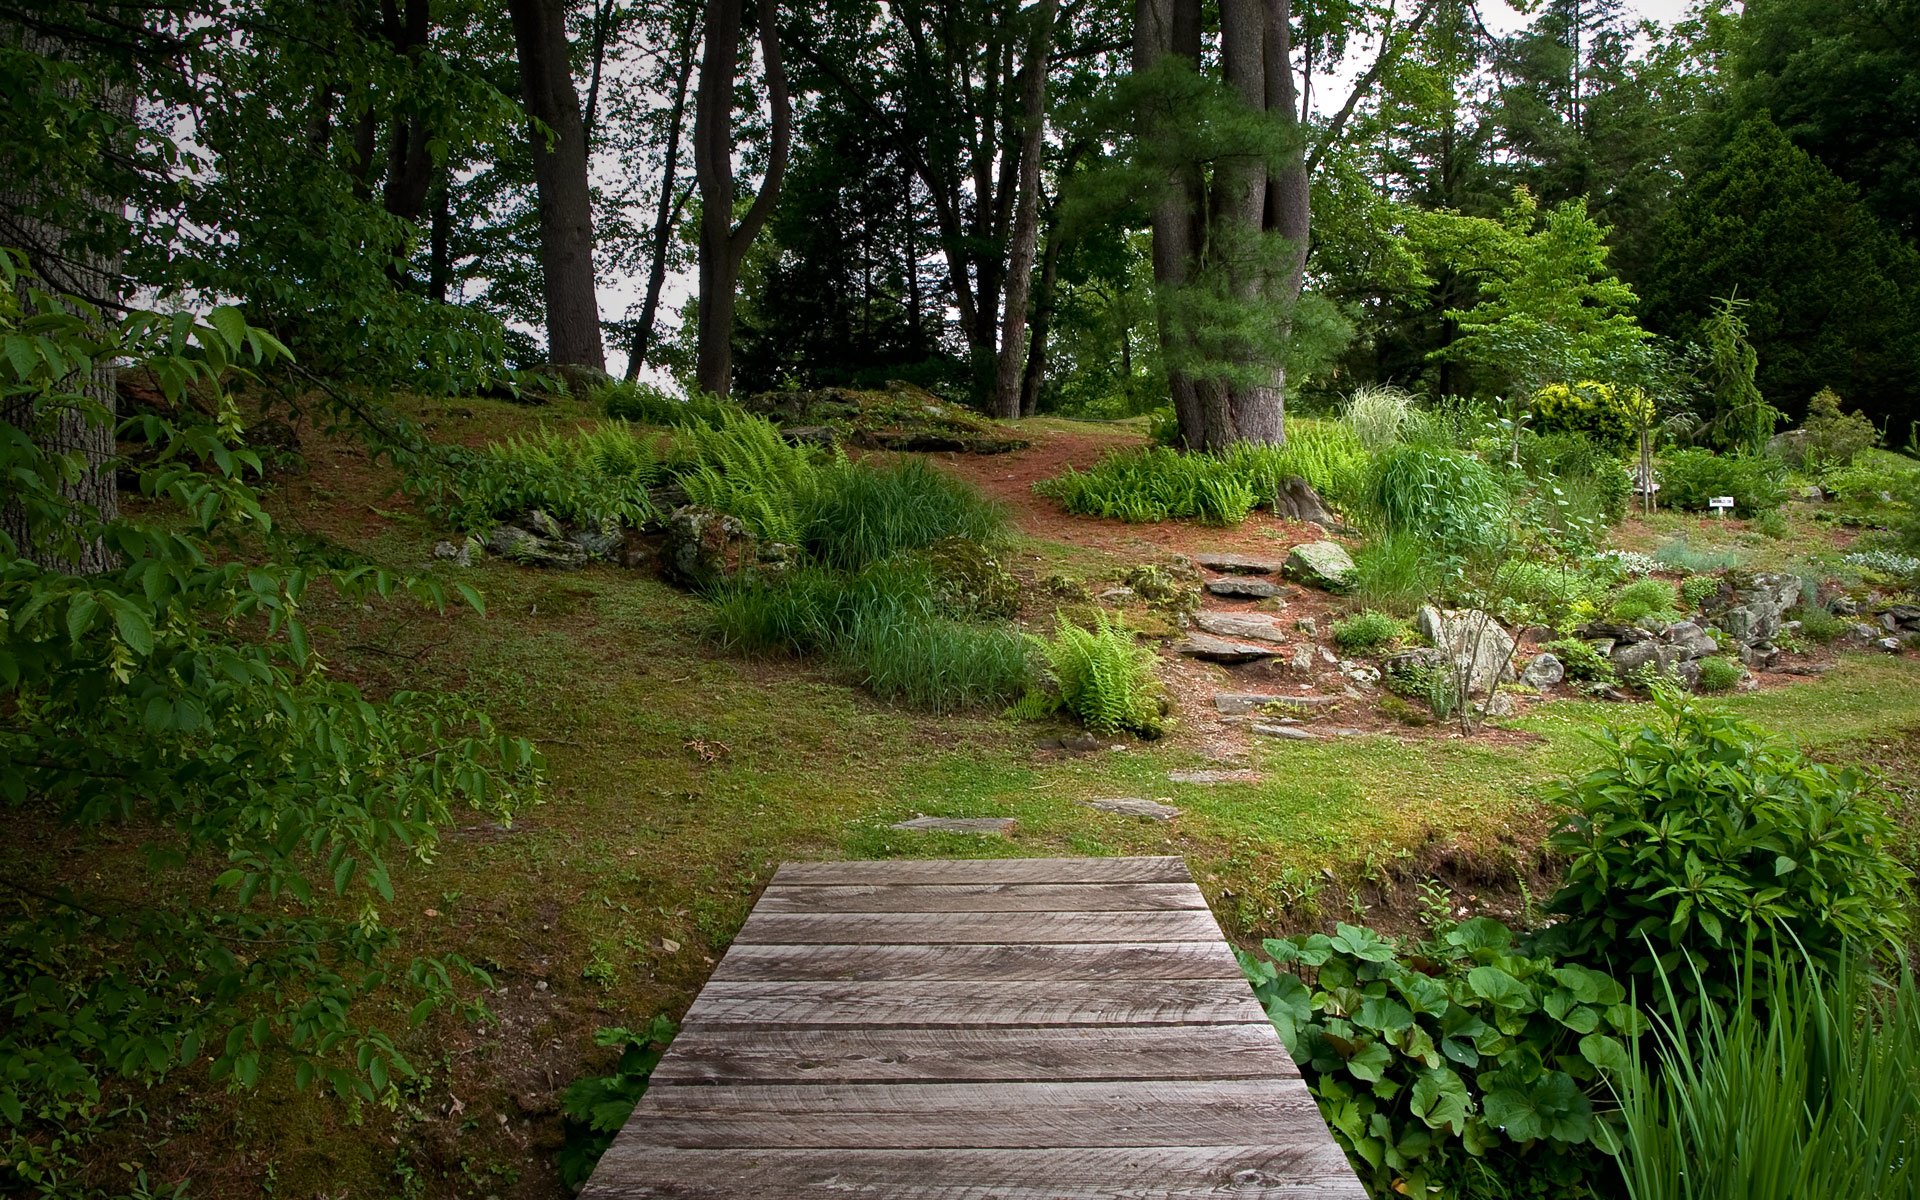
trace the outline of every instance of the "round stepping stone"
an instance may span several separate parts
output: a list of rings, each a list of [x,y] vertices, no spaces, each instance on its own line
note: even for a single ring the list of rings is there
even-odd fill
[[[1279,646],[1235,640],[1202,633],[1194,633],[1176,647],[1178,653],[1207,661],[1230,665],[1274,658],[1279,654]]]
[[[1168,821],[1182,811],[1174,806],[1139,797],[1093,799],[1085,803],[1101,811],[1122,815],[1134,816],[1160,821]]]
[[[1205,586],[1206,590],[1213,595],[1229,598],[1258,599],[1282,598],[1286,593],[1281,586],[1263,579],[1241,576],[1230,576],[1210,581]]]
[[[1296,741],[1320,740],[1320,734],[1304,726],[1262,722],[1254,722],[1250,727],[1253,732],[1260,735]]]
[[[984,817],[974,818],[948,818],[922,816],[893,824],[890,828],[903,830],[932,831],[991,836],[1006,836],[1016,823],[1016,819]]]
[[[1250,770],[1195,770],[1169,772],[1168,777],[1171,782],[1198,785],[1211,785],[1231,783],[1260,783],[1263,777],[1259,772]]]
[[[1228,552],[1197,554],[1194,559],[1198,564],[1209,569],[1230,574],[1278,574],[1283,565],[1280,561]]]
[[[1280,618],[1258,613],[1200,611],[1193,616],[1194,625],[1203,632],[1225,638],[1280,643],[1288,640],[1288,634],[1283,630]]]

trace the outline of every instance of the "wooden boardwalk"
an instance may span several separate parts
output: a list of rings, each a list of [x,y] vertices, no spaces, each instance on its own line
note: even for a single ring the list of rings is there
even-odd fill
[[[1365,1198],[1181,860],[1160,858],[813,863],[783,865],[694,1005],[641,1102],[586,1186],[586,1198],[889,1197],[1037,1200],[1200,1197]]]

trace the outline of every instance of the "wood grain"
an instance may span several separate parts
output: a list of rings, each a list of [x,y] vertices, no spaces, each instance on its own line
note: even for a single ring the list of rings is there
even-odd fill
[[[623,1134],[602,1160],[604,1166],[582,1194],[583,1200],[729,1200],[736,1198],[862,1197],[907,1200],[1212,1200],[1258,1197],[1274,1200],[1365,1200],[1366,1194],[1336,1146],[1325,1136],[1288,1146],[1150,1146],[1118,1148],[887,1150],[663,1150]]]
[[[746,945],[735,943],[711,977],[714,981],[897,980],[901,981],[1068,980],[1091,982],[1108,979],[1242,978],[1238,963],[1224,941],[1214,940],[1189,942],[990,945]]]
[[[1204,910],[1208,905],[1198,888],[1192,883],[1058,884],[817,885],[791,886],[777,883],[770,886],[759,902],[758,909],[771,913],[813,913],[890,912],[894,913],[1162,911],[1183,909]]]
[[[748,1029],[693,1025],[685,1026],[653,1075],[654,1085],[682,1083],[1000,1082],[1085,1081],[1128,1079],[1230,1079],[1295,1077],[1299,1071],[1279,1046],[1271,1026],[1262,1019],[1258,1024],[1104,1028],[1094,1038],[1078,1027]]]
[[[1256,1023],[1266,1019],[1244,979],[1134,981],[982,981],[958,989],[932,988],[919,981],[709,982],[685,1017],[687,1024],[767,1026],[829,1026],[838,1025],[936,1027],[1023,1025],[1140,1025]]]
[[[1168,856],[1091,859],[903,860],[797,863],[785,863],[775,874],[772,884],[788,886],[821,885],[955,884],[1016,883],[1020,884],[1188,882],[1192,879],[1182,858]]]
[[[1165,942],[1219,939],[1219,929],[1209,912],[1188,910],[1148,913],[841,913],[795,914],[770,913],[755,909],[735,939],[742,944],[894,944],[898,945]]]

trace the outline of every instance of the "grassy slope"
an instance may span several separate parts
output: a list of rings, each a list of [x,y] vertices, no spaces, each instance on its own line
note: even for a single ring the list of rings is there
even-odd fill
[[[288,1195],[560,1195],[549,1165],[558,1134],[551,1098],[575,1076],[606,1064],[590,1035],[598,1025],[634,1025],[688,1005],[773,868],[785,858],[921,855],[1175,853],[1187,855],[1230,933],[1246,938],[1349,915],[1411,874],[1442,868],[1459,884],[1507,891],[1536,864],[1540,785],[1578,769],[1597,753],[1584,731],[1644,716],[1630,707],[1565,701],[1534,710],[1508,733],[1479,739],[1382,737],[1255,748],[1263,782],[1206,787],[1168,783],[1167,770],[1207,765],[1173,743],[1068,758],[1034,753],[1036,731],[991,715],[933,720],[881,706],[814,665],[729,659],[701,640],[701,605],[642,574],[601,567],[550,575],[488,561],[458,575],[486,593],[489,615],[358,609],[320,613],[333,669],[373,690],[423,685],[471,690],[513,731],[538,738],[552,761],[552,797],[506,830],[484,824],[456,830],[429,865],[406,872],[390,921],[414,947],[459,951],[496,973],[498,1026],[439,1020],[414,1042],[430,1074],[393,1113],[343,1114],[331,1104],[271,1091],[243,1102],[197,1095],[153,1132],[176,1136],[162,1162],[196,1169],[196,1195],[253,1194],[270,1178]],[[1920,721],[1914,666],[1879,657],[1849,659],[1829,676],[1787,689],[1726,699],[1725,706],[1850,758],[1871,738],[1911,743]],[[310,447],[313,475],[289,483],[274,502],[285,520],[400,565],[423,563],[438,532],[385,490],[393,483],[344,448]],[[1011,841],[901,833],[886,825],[917,814],[1018,816]],[[538,420],[525,409],[476,403],[444,409],[437,437],[465,439]],[[1078,802],[1105,794],[1169,798],[1186,812],[1172,827],[1097,813]],[[1052,566],[1083,559],[1072,546],[1026,546]]]

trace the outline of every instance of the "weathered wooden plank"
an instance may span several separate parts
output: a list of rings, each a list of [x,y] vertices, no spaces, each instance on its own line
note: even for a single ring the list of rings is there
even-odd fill
[[[1270,1024],[1102,1028],[1093,1037],[1080,1027],[744,1029],[688,1024],[652,1075],[655,1085],[682,1083],[838,1083],[944,1081],[1008,1082],[1137,1079],[1230,1079],[1297,1076],[1298,1070],[1280,1047]]]
[[[870,912],[1025,912],[1158,911],[1207,908],[1205,898],[1193,883],[1109,884],[1036,884],[820,885],[788,886],[776,883],[764,893],[757,907],[769,913]]]
[[[887,860],[844,862],[784,863],[771,882],[784,886],[1029,883],[1034,884],[1156,882],[1186,882],[1192,879],[1183,860],[1172,856],[1095,859]]]
[[[1105,979],[1241,978],[1240,968],[1227,944],[1216,940],[1187,942],[985,945],[733,945],[712,976],[713,981],[894,980],[945,981],[1058,979],[1090,982]]]
[[[582,1195],[583,1200],[731,1200],[735,1198],[884,1197],[893,1200],[1251,1200],[1365,1200],[1366,1194],[1333,1141],[1323,1135],[1294,1145],[1192,1146],[1176,1145],[1117,1148],[897,1150],[709,1150],[659,1149],[623,1132]]]
[[[963,988],[931,988],[918,981],[710,982],[685,1016],[686,1024],[765,1026],[817,1026],[826,1025],[935,1027],[940,1026],[1071,1025],[1075,1026],[1258,1023],[1265,1017],[1244,979],[1077,982],[1045,981],[980,981]]]
[[[755,910],[735,938],[739,944],[981,944],[1163,942],[1204,940],[1220,937],[1217,925],[1207,911],[1181,910],[1151,913],[873,913],[781,914]]]
[[[1300,1079],[1197,1081],[1177,1080],[1078,1082],[816,1085],[690,1085],[650,1087],[630,1121],[654,1145],[693,1148],[759,1147],[824,1149],[1021,1148],[1092,1146],[1285,1144],[1329,1137],[1316,1105]]]

